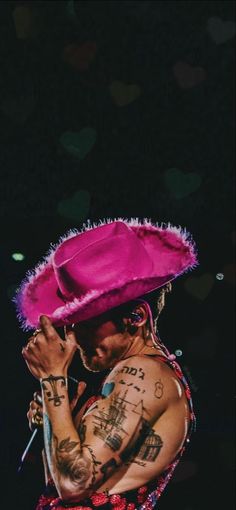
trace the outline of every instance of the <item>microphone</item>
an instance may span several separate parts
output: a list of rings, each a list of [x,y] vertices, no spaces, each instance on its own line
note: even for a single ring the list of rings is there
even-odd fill
[[[39,430],[39,427],[38,427],[34,429],[34,430],[21,457],[19,466],[17,470],[18,473],[20,473],[22,469],[24,462],[31,447]],[[68,376],[68,379],[76,384],[80,383],[79,382],[77,379],[71,376]],[[37,403],[40,405],[42,405],[42,397],[39,395],[37,395]]]

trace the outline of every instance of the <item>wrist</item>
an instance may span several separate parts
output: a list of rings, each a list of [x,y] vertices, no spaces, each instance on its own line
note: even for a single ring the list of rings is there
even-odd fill
[[[46,398],[48,402],[52,402],[56,407],[61,405],[62,402],[65,398],[68,388],[68,379],[66,375],[57,375],[51,374],[44,377],[40,378],[40,382],[42,393]]]
[[[42,384],[44,382],[50,382],[59,380],[63,381],[63,380],[67,382],[68,381],[68,377],[66,373],[63,373],[63,371],[60,372],[60,371],[55,372],[51,371],[53,372],[42,374],[41,373],[41,377],[39,379],[40,384]]]

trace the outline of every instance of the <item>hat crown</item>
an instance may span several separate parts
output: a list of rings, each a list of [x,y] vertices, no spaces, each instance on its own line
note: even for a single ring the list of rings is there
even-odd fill
[[[151,273],[153,264],[143,244],[130,227],[121,222],[115,222],[89,230],[69,239],[60,245],[54,254],[53,265],[57,282],[61,293],[66,300],[72,299],[76,296],[79,297],[94,289],[98,290],[110,288],[112,282],[117,282],[122,279],[124,271],[129,281],[138,274],[142,277]]]
[[[54,268],[59,267],[67,262],[67,260],[70,260],[85,248],[86,248],[91,244],[111,236],[119,235],[125,232],[130,228],[123,223],[118,221],[113,223],[99,226],[93,229],[89,229],[65,240],[59,245],[54,254],[53,258],[53,262]]]

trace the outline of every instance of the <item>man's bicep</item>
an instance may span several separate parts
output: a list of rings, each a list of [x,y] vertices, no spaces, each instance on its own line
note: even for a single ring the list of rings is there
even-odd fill
[[[100,485],[111,476],[117,467],[132,460],[138,452],[147,435],[152,434],[152,426],[162,414],[166,407],[168,393],[163,376],[156,363],[151,360],[141,358],[137,356],[123,361],[112,370],[105,382],[102,389],[102,398],[90,407],[81,422],[79,432],[80,438],[84,448],[89,450],[94,466],[96,463],[96,483]]]
[[[96,404],[86,415],[81,421],[78,432],[83,446],[83,451],[87,450],[91,457],[93,464],[95,477],[96,481],[94,485],[98,486],[105,482],[121,464],[127,461],[133,452],[139,438],[145,422],[144,417],[144,401],[136,395],[133,389],[129,390],[114,384],[112,393],[107,397],[96,402]]]

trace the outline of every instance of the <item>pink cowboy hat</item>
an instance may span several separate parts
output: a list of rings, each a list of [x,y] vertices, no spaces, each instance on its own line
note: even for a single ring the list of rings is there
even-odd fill
[[[18,316],[22,328],[26,330],[39,327],[39,315],[47,315],[55,326],[61,326],[89,319],[161,287],[183,273],[194,268],[198,265],[195,243],[192,239],[190,234],[185,230],[170,225],[160,226],[153,224],[148,219],[142,222],[137,219],[128,220],[120,219],[102,221],[97,225],[92,225],[88,222],[81,232],[71,231],[60,239],[57,246],[53,247],[42,263],[37,266],[33,271],[28,272],[14,298],[17,308]]]

